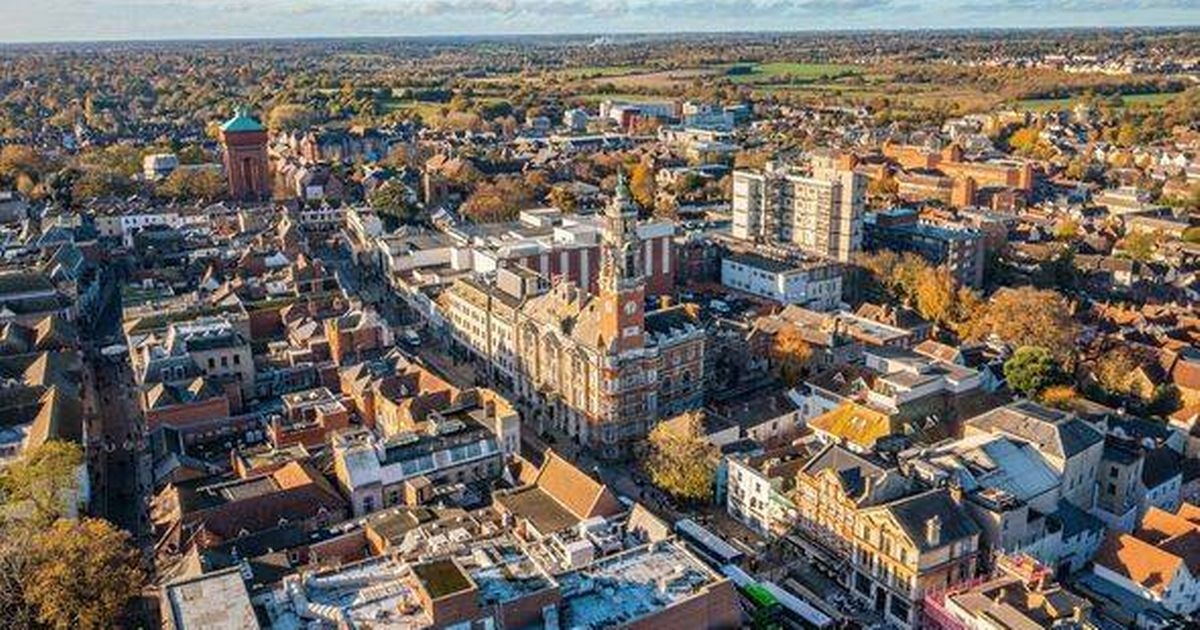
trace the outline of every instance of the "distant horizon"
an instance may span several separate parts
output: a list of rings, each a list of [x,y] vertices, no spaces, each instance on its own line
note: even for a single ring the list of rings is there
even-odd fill
[[[383,39],[645,36],[748,34],[802,34],[872,32],[1098,29],[1186,29],[1200,27],[1200,0],[807,0],[341,0],[47,0],[6,9],[0,25],[0,45],[270,40]]]
[[[1163,25],[1066,26],[944,27],[925,27],[790,29],[684,31],[508,32],[395,34],[289,35],[252,35],[125,38],[17,40],[0,40],[0,47],[104,44],[230,43],[255,41],[272,42],[369,41],[474,40],[564,39],[604,38],[635,39],[639,38],[664,39],[716,36],[762,36],[779,35],[790,36],[834,34],[839,35],[931,32],[942,34],[964,33],[1053,32],[1073,31],[1090,32],[1140,30],[1171,31],[1200,30],[1200,19],[1196,23]]]

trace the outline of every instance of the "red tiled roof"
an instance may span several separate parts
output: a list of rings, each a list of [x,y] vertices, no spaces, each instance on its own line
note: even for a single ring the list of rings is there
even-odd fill
[[[1180,357],[1174,364],[1171,374],[1172,381],[1179,387],[1189,389],[1196,390],[1200,389],[1200,362],[1190,360]]]
[[[552,451],[550,451],[538,475],[535,483],[543,491],[549,495],[575,516],[582,520],[598,516],[612,516],[622,511],[622,506],[609,489]]]
[[[1160,594],[1167,589],[1183,560],[1169,552],[1160,549],[1129,534],[1109,535],[1095,556],[1095,563],[1129,579],[1134,582],[1156,593]]]

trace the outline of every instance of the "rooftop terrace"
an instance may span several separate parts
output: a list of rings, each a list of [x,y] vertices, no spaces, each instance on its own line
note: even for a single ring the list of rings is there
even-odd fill
[[[644,546],[597,562],[584,569],[560,577],[563,599],[562,626],[572,628],[611,628],[654,614],[699,594],[717,581],[716,576],[674,541]]]

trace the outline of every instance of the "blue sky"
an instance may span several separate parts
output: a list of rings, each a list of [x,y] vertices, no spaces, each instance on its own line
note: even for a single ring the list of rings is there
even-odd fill
[[[497,33],[594,33],[757,30],[793,30],[1069,26],[1200,25],[1200,0],[523,0],[0,0],[0,41],[378,35],[492,34]]]

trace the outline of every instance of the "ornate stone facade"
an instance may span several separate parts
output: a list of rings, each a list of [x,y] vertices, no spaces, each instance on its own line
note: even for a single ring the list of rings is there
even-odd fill
[[[495,280],[461,280],[446,293],[448,317],[456,342],[486,363],[496,384],[510,389],[534,426],[559,431],[606,455],[618,455],[628,443],[645,436],[658,420],[702,405],[705,332],[687,305],[646,312],[643,250],[636,231],[637,212],[623,179],[606,213],[598,295],[590,295],[570,281],[550,287],[526,270],[501,269]]]

